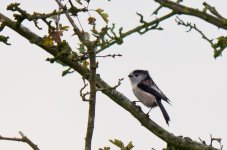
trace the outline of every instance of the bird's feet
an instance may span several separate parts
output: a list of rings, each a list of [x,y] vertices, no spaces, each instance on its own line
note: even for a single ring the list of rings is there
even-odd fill
[[[150,109],[146,114],[146,115],[149,119],[149,114],[152,108],[150,108]]]
[[[150,112],[146,113],[146,117],[149,118],[149,113]]]

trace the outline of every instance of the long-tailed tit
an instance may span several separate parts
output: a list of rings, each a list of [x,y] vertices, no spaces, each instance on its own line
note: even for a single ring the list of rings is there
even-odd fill
[[[169,124],[170,118],[167,112],[161,102],[161,100],[163,100],[170,104],[170,101],[157,86],[150,76],[147,70],[133,70],[128,76],[131,82],[133,92],[140,102],[141,102],[146,106],[150,108],[151,108],[147,114],[149,114],[150,110],[155,107],[158,106],[160,108],[165,120],[167,124]]]

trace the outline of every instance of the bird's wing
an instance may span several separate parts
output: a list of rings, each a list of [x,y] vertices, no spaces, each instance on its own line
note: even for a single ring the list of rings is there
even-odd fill
[[[137,85],[137,87],[144,91],[153,95],[157,98],[165,100],[168,104],[170,101],[161,91],[152,80],[145,80],[143,81]]]

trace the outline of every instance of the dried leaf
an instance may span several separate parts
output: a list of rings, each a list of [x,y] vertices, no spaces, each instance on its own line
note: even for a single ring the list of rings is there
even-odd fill
[[[95,24],[96,18],[92,17],[89,17],[88,19],[88,23],[92,25]]]

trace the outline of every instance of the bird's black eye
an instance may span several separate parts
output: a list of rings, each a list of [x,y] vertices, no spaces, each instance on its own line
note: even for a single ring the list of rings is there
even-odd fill
[[[138,75],[139,74],[135,74],[136,78]]]

